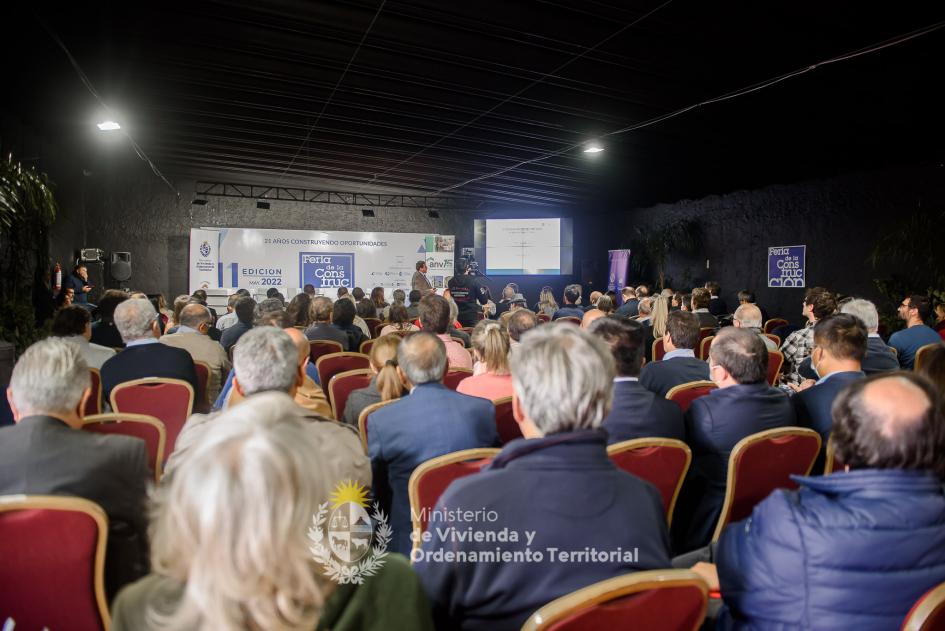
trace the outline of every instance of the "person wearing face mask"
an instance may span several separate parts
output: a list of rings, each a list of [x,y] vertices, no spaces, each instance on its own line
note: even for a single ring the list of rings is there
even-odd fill
[[[821,451],[810,475],[820,475],[823,471],[827,443],[833,424],[831,411],[833,402],[845,386],[866,376],[860,366],[866,354],[868,338],[866,329],[860,320],[851,314],[841,313],[820,320],[815,326],[811,361],[812,367],[818,376],[817,380],[806,380],[799,386],[793,388],[797,393],[791,399],[800,425],[813,429],[821,435],[822,441]]]

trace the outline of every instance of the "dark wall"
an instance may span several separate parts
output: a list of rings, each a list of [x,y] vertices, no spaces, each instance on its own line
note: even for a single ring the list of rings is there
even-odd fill
[[[766,287],[767,251],[768,246],[807,245],[807,287],[823,286],[840,293],[880,299],[872,279],[900,271],[908,279],[908,270],[875,269],[866,261],[878,238],[886,231],[896,229],[897,222],[917,210],[942,208],[945,203],[945,167],[934,164],[783,185],[658,205],[629,212],[624,219],[625,236],[635,226],[654,227],[674,219],[691,219],[700,223],[704,249],[700,257],[672,257],[668,274],[679,283],[685,278],[692,282],[673,289],[689,289],[711,279],[721,282],[723,295],[731,310],[737,304],[736,293],[743,288],[755,290],[760,304],[773,316],[779,315],[799,322],[804,289]],[[613,241],[614,246],[627,244]]]

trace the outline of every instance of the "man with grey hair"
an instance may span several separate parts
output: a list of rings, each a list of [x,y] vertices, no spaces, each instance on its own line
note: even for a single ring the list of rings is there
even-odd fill
[[[57,338],[50,338],[29,346],[14,368],[7,395],[16,425],[0,429],[0,495],[26,494],[76,496],[98,503],[108,516],[109,527],[105,574],[107,594],[110,600],[123,585],[142,576],[148,569],[146,485],[150,477],[144,443],[136,438],[81,431],[81,412],[90,393],[89,370],[76,344]]]
[[[439,337],[429,332],[420,332],[406,336],[398,349],[398,374],[410,394],[369,415],[367,425],[367,443],[375,480],[375,495],[389,511],[394,539],[391,545],[391,551],[407,554],[410,550],[411,516],[407,489],[409,478],[416,467],[429,459],[459,450],[494,446],[498,442],[494,407],[489,400],[457,393],[441,384],[447,369],[447,357],[445,345]]]
[[[762,316],[760,308],[753,304],[747,303],[738,307],[734,313],[733,318],[733,325],[736,327],[749,329],[757,334],[762,340],[769,351],[778,351],[778,345],[771,339],[764,335],[762,331]]]
[[[313,411],[306,403],[306,396],[298,393],[312,381],[305,374],[307,341],[301,332],[295,329],[282,330],[272,326],[258,326],[244,334],[236,345],[234,355],[234,375],[228,406],[236,405],[241,400],[263,392],[281,392],[296,402],[300,414],[311,422],[311,430],[316,433],[320,440],[332,446],[331,452],[337,460],[334,464],[345,469],[351,478],[366,486],[371,484],[370,465],[356,431],[351,427],[330,418],[330,409],[322,396],[322,405],[319,409],[328,415]],[[211,431],[220,413],[207,415],[195,414],[188,419],[177,440],[176,446],[167,466],[166,474],[170,474],[205,432]]]
[[[527,334],[513,360],[513,414],[525,438],[509,442],[483,472],[453,482],[432,511],[422,547],[414,551],[411,558],[433,606],[437,628],[519,629],[530,614],[546,603],[595,582],[634,571],[670,567],[669,542],[661,495],[651,484],[616,468],[607,455],[607,433],[600,426],[610,409],[615,366],[608,347],[578,327],[542,326]],[[518,532],[518,536],[504,540],[485,537],[457,540],[436,535],[457,523],[449,517],[473,509],[486,516],[471,525],[474,532]],[[456,557],[456,563],[438,562],[438,556],[448,551]]]
[[[530,330],[538,327],[538,319],[535,313],[525,308],[521,308],[512,311],[507,321],[508,325],[508,332],[510,340],[510,357],[517,353],[521,343],[522,336]]]
[[[873,303],[864,299],[853,299],[842,305],[839,311],[857,317],[863,324],[867,331],[867,346],[866,355],[861,364],[861,370],[867,375],[898,370],[899,365],[892,348],[884,343],[878,332],[879,320],[877,309]]]
[[[341,344],[343,351],[349,351],[357,352],[359,349],[349,349],[349,340],[347,334],[338,327],[332,324],[333,312],[333,303],[329,297],[319,296],[312,300],[311,310],[313,322],[305,332],[305,336],[311,341],[333,341]]]
[[[185,305],[181,312],[176,333],[161,336],[161,343],[187,351],[195,362],[199,361],[208,364],[209,372],[206,388],[207,401],[214,401],[220,393],[222,377],[229,372],[231,365],[226,353],[221,345],[209,337],[208,333],[212,325],[212,315],[208,308],[198,303]]]
[[[146,378],[168,378],[182,380],[190,384],[196,396],[198,389],[196,373],[191,355],[185,350],[159,343],[160,331],[157,313],[148,299],[128,299],[115,308],[114,321],[126,345],[124,350],[104,363],[101,372],[104,400],[108,401],[113,388],[123,382]]]

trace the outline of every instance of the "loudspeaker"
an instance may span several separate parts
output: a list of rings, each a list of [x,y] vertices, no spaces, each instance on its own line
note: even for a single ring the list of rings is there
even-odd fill
[[[130,252],[112,252],[110,262],[109,272],[112,279],[121,282],[129,280],[132,274],[131,260],[131,256]]]

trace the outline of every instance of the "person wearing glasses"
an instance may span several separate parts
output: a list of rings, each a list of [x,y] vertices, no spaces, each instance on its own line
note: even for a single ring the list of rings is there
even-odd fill
[[[925,296],[913,294],[905,298],[899,306],[898,311],[898,317],[906,322],[906,328],[893,334],[889,340],[889,346],[896,349],[900,365],[903,369],[912,370],[916,352],[923,346],[936,343],[940,343],[942,339],[935,330],[925,324],[930,312],[930,306],[929,299]]]

